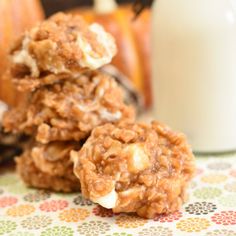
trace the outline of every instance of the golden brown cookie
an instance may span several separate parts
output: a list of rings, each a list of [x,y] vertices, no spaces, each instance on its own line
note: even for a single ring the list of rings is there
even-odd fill
[[[136,212],[139,216],[147,218],[152,218],[159,214],[170,213],[179,209],[185,199],[185,191],[188,184],[194,173],[194,157],[188,144],[185,137],[182,134],[171,131],[168,127],[157,122],[154,122],[150,125],[133,123],[129,124],[125,123],[121,123],[117,125],[108,124],[95,128],[91,135],[80,150],[71,152],[71,156],[74,161],[75,165],[74,171],[80,180],[82,192],[85,197],[101,205],[106,208],[110,208],[115,212]]]
[[[97,72],[89,72],[75,79],[71,78],[67,80],[62,80],[56,83],[42,87],[31,94],[25,104],[6,113],[3,122],[6,132],[22,132],[35,135],[37,140],[42,143],[47,143],[52,141],[69,140],[75,140],[79,141],[89,136],[92,129],[99,125],[109,122],[117,122],[123,120],[134,120],[135,113],[133,108],[124,104],[124,98],[122,90],[112,78],[104,74]]]
[[[40,86],[42,81],[44,85],[49,79],[51,74],[65,76],[65,74],[73,75],[81,73],[88,70],[95,70],[106,64],[110,63],[117,50],[114,39],[110,34],[105,31],[101,25],[97,24],[88,25],[81,16],[74,16],[62,13],[58,13],[44,21],[24,34],[21,39],[18,40],[12,49],[11,52],[12,63],[11,68],[12,75],[21,90],[32,90],[36,87]],[[62,77],[59,76],[54,78],[60,79]]]
[[[33,187],[52,190],[62,192],[71,192],[80,190],[80,184],[78,179],[73,173],[73,164],[70,158],[70,154],[69,154],[71,150],[80,150],[80,144],[76,144],[72,142],[54,142],[47,145],[34,144],[32,148],[28,148],[21,156],[16,159],[17,166],[17,170],[23,180],[28,186]]]

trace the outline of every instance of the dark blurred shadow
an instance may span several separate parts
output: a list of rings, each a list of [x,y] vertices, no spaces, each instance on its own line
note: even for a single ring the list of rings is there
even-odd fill
[[[45,10],[46,16],[49,16],[54,13],[60,11],[62,11],[70,9],[74,7],[83,6],[88,6],[93,4],[93,0],[41,0],[44,8]],[[133,2],[132,0],[119,0],[118,3],[124,3]]]

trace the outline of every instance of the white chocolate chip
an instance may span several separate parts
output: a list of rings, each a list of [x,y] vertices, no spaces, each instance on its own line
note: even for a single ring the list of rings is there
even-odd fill
[[[32,76],[38,77],[40,72],[39,71],[36,60],[31,56],[28,50],[29,45],[30,41],[30,38],[27,36],[26,36],[23,41],[22,46],[22,50],[14,54],[12,59],[14,63],[19,64],[23,64],[30,68],[31,73],[31,77]]]
[[[102,110],[99,110],[100,115],[102,119],[104,119],[108,121],[115,121],[120,119],[122,115],[120,111],[118,111],[114,113],[112,113],[105,109],[100,109]]]
[[[116,205],[116,201],[117,203],[118,196],[114,188],[111,192],[106,195],[95,200],[93,201],[96,203],[97,203],[105,208],[110,209],[114,208]]]
[[[97,69],[106,64],[109,64],[111,61],[116,52],[116,48],[114,40],[112,36],[105,31],[103,27],[98,24],[93,24],[89,27],[92,32],[96,34],[98,42],[102,45],[105,50],[105,52],[103,56],[99,55],[94,51],[93,50],[90,44],[82,38],[80,34],[78,34],[77,41],[77,43],[81,49],[83,53],[83,57],[79,62],[82,67],[86,67],[92,69]]]
[[[135,173],[143,170],[149,167],[150,165],[150,163],[148,155],[145,153],[144,148],[139,145],[135,144],[131,144],[133,145],[130,145],[125,148],[125,152],[129,153],[128,154],[127,159],[128,157],[128,170]]]
[[[72,150],[70,153],[70,159],[74,164],[74,170],[76,170],[76,168],[77,168],[79,164],[79,160],[78,155],[76,151]],[[75,174],[78,179],[79,177],[79,175],[77,171],[74,171],[74,175]]]
[[[76,165],[78,161],[78,156],[76,151],[72,150],[70,153],[70,160]]]

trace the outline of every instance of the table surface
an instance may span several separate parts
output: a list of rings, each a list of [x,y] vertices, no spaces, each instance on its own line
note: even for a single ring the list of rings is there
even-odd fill
[[[197,157],[197,172],[196,176],[192,182],[189,191],[189,201],[182,207],[181,211],[167,216],[160,216],[153,220],[145,220],[133,215],[121,214],[114,215],[110,210],[106,210],[98,206],[83,198],[80,193],[66,194],[58,194],[26,188],[14,171],[8,171],[0,174],[0,235],[21,236],[31,236],[35,235],[46,236],[66,236],[79,235],[94,236],[98,235],[129,236],[137,235],[144,236],[170,236],[174,235],[181,236],[189,235],[214,236],[236,236],[236,153],[220,156]]]

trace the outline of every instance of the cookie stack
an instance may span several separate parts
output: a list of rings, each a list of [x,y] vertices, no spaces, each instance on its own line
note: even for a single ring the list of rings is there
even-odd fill
[[[166,126],[156,121],[151,124],[143,124],[135,122],[135,114],[134,109],[124,103],[123,91],[117,84],[114,79],[98,71],[100,67],[110,62],[116,51],[114,40],[102,27],[97,24],[88,25],[79,17],[74,17],[63,14],[57,14],[24,35],[15,45],[11,52],[12,59],[11,70],[12,78],[20,89],[28,92],[28,99],[18,107],[7,112],[4,119],[4,125],[6,132],[25,133],[32,137],[23,155],[17,158],[17,168],[24,181],[30,186],[66,192],[81,190],[84,197],[116,212],[135,212],[140,216],[147,218],[153,218],[158,214],[170,213],[179,209],[186,198],[186,190],[194,172],[194,157],[184,135],[173,131]]]
[[[28,186],[67,192],[80,190],[80,182],[73,172],[73,164],[70,157],[70,152],[79,150],[94,128],[105,123],[114,123],[122,121],[133,121],[135,117],[134,109],[124,103],[124,97],[123,92],[114,79],[98,71],[100,67],[110,62],[116,53],[116,47],[113,37],[97,24],[88,25],[81,17],[58,13],[23,35],[11,50],[11,77],[19,90],[27,92],[28,96],[25,102],[7,112],[4,117],[4,127],[6,132],[24,133],[32,137],[24,153],[16,159],[18,171]]]

